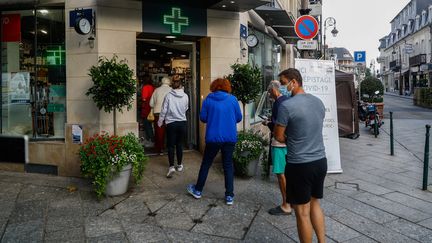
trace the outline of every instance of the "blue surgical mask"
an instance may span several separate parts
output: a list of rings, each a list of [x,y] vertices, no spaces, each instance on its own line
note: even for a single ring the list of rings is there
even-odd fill
[[[292,92],[287,89],[287,86],[281,86],[279,89],[280,93],[285,96],[290,97],[292,96]]]

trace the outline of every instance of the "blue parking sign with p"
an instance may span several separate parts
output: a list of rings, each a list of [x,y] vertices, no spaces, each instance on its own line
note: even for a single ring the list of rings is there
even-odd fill
[[[354,62],[362,63],[366,62],[366,52],[364,51],[355,51],[354,54]]]

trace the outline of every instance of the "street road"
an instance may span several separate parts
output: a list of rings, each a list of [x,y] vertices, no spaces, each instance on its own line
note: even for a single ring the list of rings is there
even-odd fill
[[[384,107],[385,117],[388,118],[389,111],[392,111],[394,119],[411,119],[430,120],[432,124],[432,109],[429,109],[416,106],[413,105],[413,101],[411,98],[403,97],[399,97],[391,95],[384,95]]]

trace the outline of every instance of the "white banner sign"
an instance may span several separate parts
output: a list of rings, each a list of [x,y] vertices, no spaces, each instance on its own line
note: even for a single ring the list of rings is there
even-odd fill
[[[295,59],[295,66],[301,73],[303,80],[303,87],[306,93],[309,93],[321,99],[325,106],[326,112],[323,127],[323,136],[328,164],[328,173],[342,173],[340,154],[338,129],[337,107],[336,96],[335,73],[334,61],[326,60],[302,59]]]

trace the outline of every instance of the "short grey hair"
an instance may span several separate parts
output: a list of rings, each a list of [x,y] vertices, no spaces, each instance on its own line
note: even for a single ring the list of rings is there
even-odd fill
[[[267,88],[268,92],[269,91],[274,88],[278,89],[282,86],[281,85],[280,81],[276,80],[272,80],[269,84]]]

